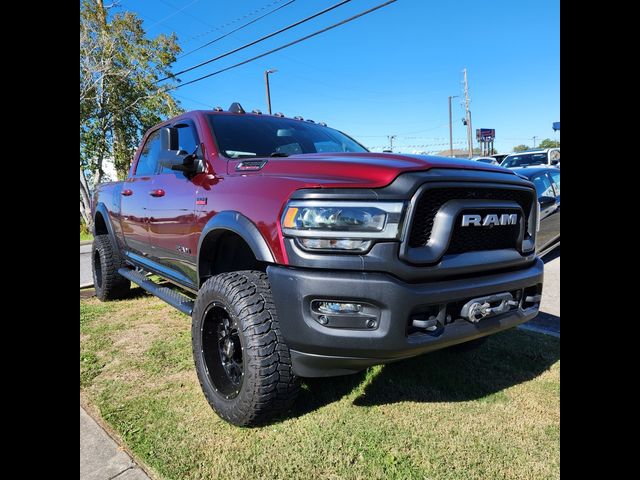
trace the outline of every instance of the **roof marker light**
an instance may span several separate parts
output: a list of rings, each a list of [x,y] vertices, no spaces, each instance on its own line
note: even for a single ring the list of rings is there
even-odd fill
[[[246,113],[242,106],[237,102],[233,102],[229,108],[228,111],[234,113],[239,113],[243,114]]]

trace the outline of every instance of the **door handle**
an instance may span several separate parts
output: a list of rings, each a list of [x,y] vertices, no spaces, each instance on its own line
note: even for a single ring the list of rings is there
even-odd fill
[[[165,191],[162,189],[154,189],[156,190],[152,190],[149,194],[154,197],[161,197],[165,195]]]
[[[133,194],[133,191],[129,189],[125,189],[121,191],[121,194],[124,196],[129,196]]]

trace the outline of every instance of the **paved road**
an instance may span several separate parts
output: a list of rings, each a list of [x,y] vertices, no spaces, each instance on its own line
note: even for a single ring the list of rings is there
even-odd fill
[[[93,281],[91,265],[90,261],[91,247],[91,243],[84,245],[80,244],[80,287],[85,286],[92,285]]]
[[[522,326],[523,328],[532,327],[532,329],[543,329],[548,332],[559,335],[560,331],[560,247],[557,248],[541,259],[545,262],[543,292],[543,296],[540,309],[540,312],[536,318]]]
[[[121,449],[116,443],[87,413],[81,406],[80,411],[80,480],[150,480],[145,472],[136,465],[126,452]]]

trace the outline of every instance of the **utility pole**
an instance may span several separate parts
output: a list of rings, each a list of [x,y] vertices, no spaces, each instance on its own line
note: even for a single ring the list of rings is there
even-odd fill
[[[389,143],[389,149],[392,153],[393,151],[393,141],[396,137],[396,135],[388,135]]]
[[[456,98],[459,96],[448,96],[449,121],[449,135],[450,157],[453,157],[453,151],[452,132],[452,111],[451,102],[452,98]]]
[[[464,87],[465,103],[465,107],[467,131],[468,152],[468,156],[470,159],[473,155],[473,139],[472,134],[471,113],[469,109],[469,105],[470,101],[468,93],[467,68],[463,69],[464,77]]]
[[[533,148],[537,147],[536,146],[536,140],[537,136],[534,136],[532,137],[533,141]]]
[[[266,89],[266,96],[267,100],[268,112],[270,115],[272,112],[271,106],[270,91],[269,78],[269,74],[276,72],[277,72],[277,69],[269,69],[264,72]]]

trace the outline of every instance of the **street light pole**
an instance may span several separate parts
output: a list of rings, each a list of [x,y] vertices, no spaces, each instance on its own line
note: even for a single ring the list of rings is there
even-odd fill
[[[464,75],[464,88],[465,100],[466,122],[467,130],[468,152],[468,158],[471,159],[473,155],[473,141],[472,136],[471,113],[469,107],[470,100],[469,98],[468,89],[467,70],[466,67],[463,71]]]
[[[264,72],[266,89],[266,96],[267,100],[268,112],[270,114],[272,114],[271,104],[270,91],[269,78],[269,74],[276,72],[277,72],[277,69],[269,69]]]
[[[392,154],[393,152],[393,141],[396,137],[396,135],[388,135],[389,143],[389,149]]]
[[[452,134],[452,111],[451,102],[452,98],[456,98],[459,96],[448,96],[449,121],[449,131],[450,143],[450,157],[453,157],[453,153]]]
[[[533,148],[535,148],[536,140],[537,136],[533,136],[532,138],[533,140]]]

